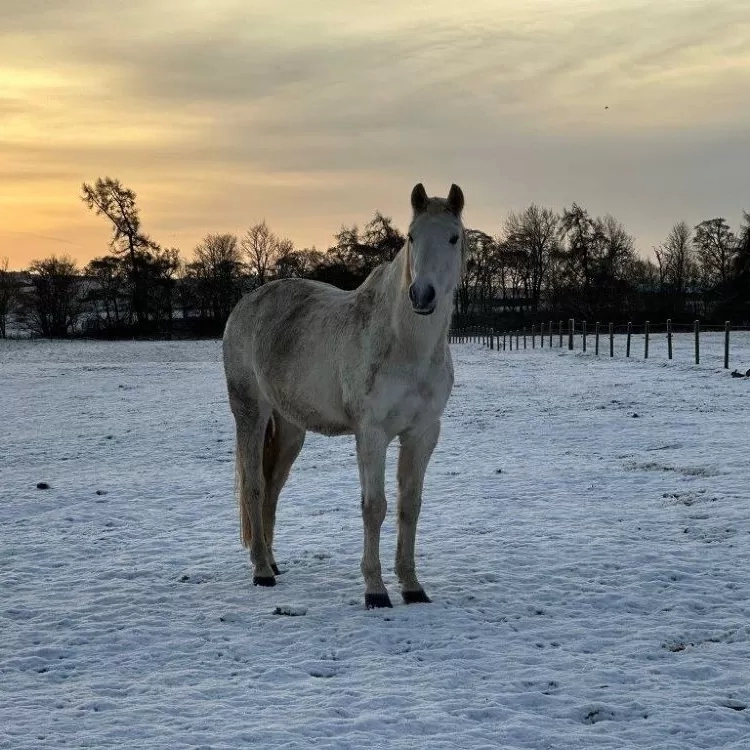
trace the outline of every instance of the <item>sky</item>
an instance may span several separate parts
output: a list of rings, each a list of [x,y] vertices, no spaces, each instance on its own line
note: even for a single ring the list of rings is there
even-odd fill
[[[136,192],[144,230],[161,245],[179,247],[186,257],[207,232],[242,232],[261,219],[300,247],[328,248],[341,224],[365,224],[377,208],[403,228],[408,223],[410,189],[421,180],[431,195],[444,195],[455,181],[466,195],[465,224],[494,234],[500,231],[505,216],[534,202],[559,210],[575,201],[595,215],[614,214],[632,234],[644,255],[665,238],[673,223],[723,216],[736,228],[750,204],[747,179],[750,148],[750,19],[745,0],[503,0],[411,2],[400,0],[136,0],[120,4],[89,0],[25,0],[0,9],[0,253],[14,269],[51,254],[68,254],[82,264],[108,251],[109,226],[80,202],[81,183],[110,175]]]

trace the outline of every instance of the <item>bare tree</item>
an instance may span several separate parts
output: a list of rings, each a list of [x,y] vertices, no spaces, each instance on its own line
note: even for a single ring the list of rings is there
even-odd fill
[[[273,266],[278,258],[293,251],[293,244],[289,239],[277,237],[270,229],[264,219],[263,221],[250,227],[242,241],[241,247],[247,258],[247,264],[251,273],[255,278],[257,286],[261,286],[269,280]]]
[[[587,210],[573,202],[571,209],[564,209],[561,220],[561,225],[566,241],[566,274],[574,309],[585,314],[590,314],[593,306],[594,287],[603,253],[602,240],[597,221],[588,214]]]
[[[106,328],[118,328],[126,323],[130,300],[127,271],[121,259],[115,256],[104,256],[90,261],[84,272],[91,282],[87,297],[93,308],[98,322],[103,312]]]
[[[242,273],[243,265],[237,236],[230,234],[208,234],[194,250],[195,260],[187,266],[187,276],[194,280],[196,293],[201,310],[202,317],[209,317],[218,323],[224,323],[234,305],[242,294]]]
[[[523,256],[526,268],[523,277],[527,298],[531,300],[532,309],[537,312],[543,287],[548,284],[550,268],[554,255],[560,248],[560,217],[549,209],[532,204],[520,214],[511,213],[506,219],[504,229],[505,236],[504,245]]]
[[[498,247],[493,237],[479,230],[467,229],[464,234],[465,254],[465,261],[455,299],[456,311],[463,316],[475,311],[480,307],[485,314],[491,307],[497,290],[497,257]]]
[[[404,245],[406,237],[393,225],[392,219],[377,211],[374,217],[364,228],[362,235],[362,244],[368,251],[368,272],[383,263],[392,261]]]
[[[29,267],[30,278],[32,289],[21,296],[21,319],[32,333],[51,338],[63,338],[74,332],[79,319],[83,312],[82,297],[82,280],[74,261],[67,256],[58,257],[52,256],[46,259],[32,262]]]
[[[750,213],[743,211],[743,225],[741,226],[739,235],[737,239],[736,252],[734,260],[734,271],[735,275],[742,275],[750,277]]]
[[[159,247],[148,236],[142,232],[139,214],[136,204],[136,194],[131,190],[125,188],[118,180],[107,177],[103,179],[99,178],[93,186],[83,182],[81,198],[88,208],[105,217],[112,223],[112,236],[110,244],[113,253],[126,259],[131,287],[132,302],[130,316],[139,324],[145,323],[148,317],[147,285],[145,277],[150,253]]]
[[[282,255],[277,259],[274,265],[274,274],[276,278],[307,278],[312,276],[316,268],[322,264],[324,260],[324,254],[313,248],[302,250],[289,252]]]
[[[329,249],[329,254],[334,263],[346,268],[350,277],[347,286],[354,287],[359,284],[378,266],[393,259],[405,243],[405,236],[393,226],[392,219],[377,211],[372,220],[366,224],[361,233],[356,224],[350,227],[343,226],[335,236],[335,245]]]
[[[0,338],[6,338],[7,334],[7,320],[14,307],[18,294],[18,284],[12,273],[9,270],[9,261],[6,256],[0,260]]]
[[[147,315],[157,322],[166,321],[171,329],[174,312],[174,291],[176,284],[176,278],[181,266],[178,248],[161,248],[155,245],[152,251],[143,253],[142,258],[142,272],[145,282],[147,297]]]
[[[597,228],[602,247],[602,253],[601,263],[603,273],[612,279],[623,279],[627,277],[631,266],[636,257],[635,242],[634,238],[616,218],[608,214],[601,218],[597,219]]]
[[[695,236],[694,241],[703,276],[706,283],[712,286],[720,285],[725,286],[729,280],[733,259],[737,245],[737,240],[726,221],[722,218],[713,218],[702,222],[695,227]]]
[[[589,298],[593,309],[614,316],[630,309],[631,291],[635,270],[634,265],[637,259],[634,239],[620,222],[611,215],[607,214],[603,218],[599,217],[595,220],[595,234],[598,239],[599,251],[595,268],[595,282]]]
[[[673,225],[664,243],[654,249],[659,270],[659,276],[663,289],[668,293],[674,295],[681,305],[684,303],[688,282],[695,275],[696,269],[695,251],[693,246],[691,229],[684,220]]]

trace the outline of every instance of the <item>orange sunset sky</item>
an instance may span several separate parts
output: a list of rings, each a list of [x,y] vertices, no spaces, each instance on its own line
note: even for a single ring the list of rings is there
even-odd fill
[[[460,183],[466,195],[466,224],[495,234],[505,215],[534,201],[558,210],[576,200],[595,214],[612,213],[626,225],[644,254],[665,237],[674,221],[724,216],[735,228],[750,203],[750,12],[745,1],[528,0],[436,2],[299,0],[138,0],[119,4],[90,0],[26,0],[3,6],[0,27],[0,253],[14,269],[51,254],[69,254],[82,264],[106,252],[110,228],[79,201],[80,184],[112,176],[137,192],[144,230],[163,246],[178,246],[186,257],[207,232],[240,232],[261,218],[300,247],[326,248],[342,223],[365,223],[377,208],[405,226],[410,187],[423,180],[430,194],[446,194],[450,182]]]

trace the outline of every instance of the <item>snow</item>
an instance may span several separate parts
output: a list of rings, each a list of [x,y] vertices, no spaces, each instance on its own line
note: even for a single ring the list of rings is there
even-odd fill
[[[0,748],[520,748],[659,748],[747,748],[750,743],[750,461],[750,379],[733,379],[721,367],[721,333],[704,337],[701,366],[690,364],[690,336],[678,337],[681,355],[669,364],[656,336],[648,359],[615,357],[556,349],[492,352],[474,344],[453,346],[457,382],[445,415],[442,437],[428,472],[417,543],[419,575],[434,604],[403,606],[393,574],[395,444],[388,455],[389,513],[384,527],[382,556],[395,609],[365,611],[359,563],[362,535],[353,440],[310,435],[280,501],[277,548],[282,575],[275,589],[253,588],[233,498],[233,427],[225,396],[219,342],[0,342],[0,382],[3,398],[0,452]],[[750,368],[750,336],[734,337],[731,367]]]

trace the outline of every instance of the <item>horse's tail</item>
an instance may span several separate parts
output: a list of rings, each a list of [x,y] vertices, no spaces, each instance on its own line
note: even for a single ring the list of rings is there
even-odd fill
[[[252,446],[242,445],[238,439],[236,443],[235,470],[235,493],[238,502],[240,518],[240,538],[243,545],[249,549],[252,539],[251,514],[252,493],[259,491],[257,487],[252,487],[248,480],[240,453],[244,451],[252,450]],[[268,481],[270,468],[274,464],[268,462],[275,460],[276,427],[272,416],[267,423],[264,440],[263,453],[263,469],[264,481]]]
[[[240,453],[242,449],[238,440],[236,444],[235,469],[235,493],[238,503],[240,518],[240,535],[241,543],[246,547],[250,547],[252,536],[250,518],[250,501],[245,473]]]

